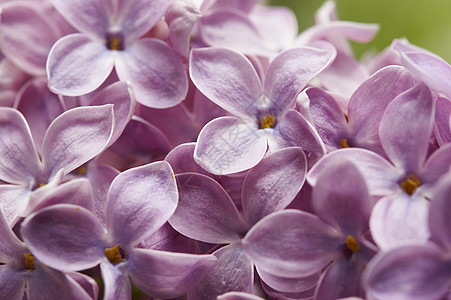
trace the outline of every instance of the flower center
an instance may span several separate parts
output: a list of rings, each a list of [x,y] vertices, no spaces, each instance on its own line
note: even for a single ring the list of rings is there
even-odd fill
[[[29,252],[24,254],[24,258],[25,264],[28,268],[28,270],[35,270],[34,260],[34,256]]]
[[[266,115],[261,122],[260,127],[258,128],[262,129],[269,128],[274,128],[275,124],[275,119],[274,117],[270,115]]]
[[[401,183],[401,187],[408,195],[412,195],[415,191],[421,184],[421,182],[419,178],[414,174],[409,174],[411,175],[407,176],[405,180]]]
[[[121,51],[125,49],[123,35],[120,33],[108,33],[106,37],[106,47],[110,50]]]
[[[354,236],[350,235],[348,235],[345,242],[347,247],[352,253],[357,252],[360,248],[360,247]]]
[[[346,138],[342,138],[339,143],[342,148],[348,148],[350,147],[348,143],[348,140]]]
[[[125,254],[121,246],[117,244],[114,247],[105,249],[105,254],[109,261],[113,264],[117,264],[121,262],[126,260]]]

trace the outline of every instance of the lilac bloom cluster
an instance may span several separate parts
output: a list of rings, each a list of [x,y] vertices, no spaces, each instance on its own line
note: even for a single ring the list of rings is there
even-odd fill
[[[268,299],[380,299],[451,300],[451,68],[442,58],[399,38],[381,53],[359,61],[354,57],[349,41],[368,42],[375,36],[379,26],[338,20],[334,1],[326,1],[315,15],[315,25],[298,34],[295,14],[285,7],[268,7],[254,0],[0,0],[0,300],[97,299],[257,300]]]

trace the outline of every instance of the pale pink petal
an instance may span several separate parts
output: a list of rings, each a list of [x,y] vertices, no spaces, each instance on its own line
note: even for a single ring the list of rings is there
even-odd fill
[[[104,285],[104,300],[127,299],[132,299],[132,290],[129,278],[127,273],[124,268],[121,264],[115,265],[111,264],[108,260],[103,260],[100,265],[100,268]]]

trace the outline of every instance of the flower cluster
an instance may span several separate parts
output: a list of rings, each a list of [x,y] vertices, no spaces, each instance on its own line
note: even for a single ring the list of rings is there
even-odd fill
[[[378,25],[338,21],[334,1],[326,1],[316,14],[314,26],[298,34],[294,13],[285,7],[270,7],[253,0],[0,0],[0,300],[45,299],[185,299],[189,300],[328,299],[451,299],[451,67],[441,58],[402,39],[395,40],[387,49],[360,62],[354,56],[348,41],[367,42],[377,33]]]

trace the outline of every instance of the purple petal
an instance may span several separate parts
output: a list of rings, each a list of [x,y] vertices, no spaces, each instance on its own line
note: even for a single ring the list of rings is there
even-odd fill
[[[440,97],[436,100],[435,109],[435,126],[434,130],[437,141],[439,146],[451,142],[451,130],[450,126],[451,110],[451,101],[446,98]]]
[[[90,297],[90,299],[98,299],[99,293],[99,288],[96,281],[92,278],[82,273],[74,272],[66,272],[64,273],[68,276],[80,286]]]
[[[374,74],[364,82],[360,86],[353,94],[349,102],[348,112],[349,124],[358,142],[365,143],[363,142],[379,143],[378,132],[379,124],[383,114],[388,104],[397,96],[413,86],[414,81],[412,75],[405,69],[399,66],[390,66],[380,70]]]
[[[184,143],[186,144],[181,144],[172,149],[165,158],[165,159],[171,166],[176,174],[190,172],[199,173],[207,176],[210,174],[198,165],[195,161],[193,156],[196,144],[194,143]]]
[[[129,264],[129,273],[133,282],[136,286],[147,294],[156,297],[165,298],[172,298],[183,295],[191,288],[195,287],[199,282],[213,266],[216,262],[215,256],[209,255],[196,255],[180,253],[174,253],[152,250],[138,249],[134,249]]]
[[[107,146],[112,134],[114,127],[113,104],[100,106],[78,107],[65,112],[55,119],[50,125],[44,137],[42,159],[46,174],[52,175],[63,168],[65,175],[97,155]]]
[[[22,274],[13,269],[9,266],[5,265],[0,265],[0,286],[2,287],[0,291],[0,299],[17,300],[21,300],[24,298],[25,290],[25,282]]]
[[[243,247],[252,262],[260,269],[276,276],[287,277],[305,277],[317,273],[335,258],[337,249],[343,243],[345,238],[340,235],[336,230],[325,223],[315,216],[311,214],[295,210],[284,210],[272,214],[264,218],[251,229],[243,240]]]
[[[315,186],[318,181],[318,175],[326,169],[335,160],[339,161],[345,159],[352,161],[362,174],[366,180],[368,189],[371,195],[376,196],[381,196],[391,194],[400,189],[398,181],[403,175],[400,171],[396,169],[385,159],[372,151],[358,148],[351,148],[349,149],[339,149],[327,155],[322,159],[311,169],[307,175],[307,180],[311,186]]]
[[[117,82],[110,85],[97,94],[95,98],[90,103],[91,106],[107,104],[114,104],[113,108],[115,124],[113,134],[109,143],[109,145],[113,144],[119,137],[122,133],[124,131],[125,127],[131,119],[134,112],[135,106],[135,99],[133,90],[130,83],[122,82]]]
[[[120,27],[127,40],[134,40],[143,35],[152,28],[163,15],[170,4],[170,1],[164,0],[117,0],[117,10],[118,14],[115,20],[116,25]]]
[[[13,61],[18,66],[26,72],[37,76],[41,76],[45,75],[45,67],[48,54],[52,46],[58,38],[59,34],[53,23],[31,4],[23,3],[13,3],[11,2],[6,5],[2,5],[0,27],[0,43],[3,54]]]
[[[432,237],[432,240],[447,249],[451,249],[451,221],[450,217],[451,209],[451,201],[449,201],[451,193],[451,184],[450,186],[451,175],[448,174],[443,176],[441,180],[435,185],[434,190],[432,197],[429,216],[428,220],[431,233]]]
[[[13,260],[16,258],[17,254],[25,251],[26,247],[24,243],[18,239],[6,222],[7,221],[4,217],[1,208],[0,211],[0,235],[3,237],[0,241],[0,262],[5,263]]]
[[[272,116],[279,116],[293,106],[295,98],[310,81],[330,64],[331,64],[336,55],[336,51],[332,46],[327,49],[322,49],[306,47],[300,47],[287,50],[278,55],[271,63],[267,71],[264,83],[264,90],[265,94],[270,100],[269,111]]]
[[[104,233],[104,229],[91,212],[82,207],[68,204],[59,204],[45,208],[29,216],[21,225],[21,233],[24,240],[29,247],[33,249],[33,254],[38,260],[51,267],[60,270],[74,271],[87,269],[93,267],[99,263],[101,258],[105,256],[103,243]]]
[[[30,130],[26,121],[20,112],[14,109],[5,107],[0,109],[0,136],[2,137],[0,140],[0,179],[10,183],[21,184],[25,185],[32,184],[34,179],[40,176],[41,170],[41,164],[32,139]]]
[[[423,51],[401,50],[400,48],[401,61],[405,67],[418,76],[433,90],[443,93],[448,97],[451,97],[451,90],[449,86],[449,82],[451,79],[451,68],[449,64],[441,58],[436,55],[429,52]]]
[[[439,179],[443,174],[447,173],[451,164],[451,143],[448,143],[439,148],[432,153],[428,158],[425,164],[422,169],[421,176],[423,188],[427,186],[433,188],[433,186]]]
[[[178,231],[184,235],[194,239],[209,243],[220,244],[233,242],[240,239],[242,233],[247,231],[239,212],[229,196],[219,183],[207,176],[194,173],[184,173],[176,176],[178,183],[180,198],[179,204],[174,214],[170,220],[170,224]]]
[[[263,298],[248,293],[240,292],[230,292],[226,293],[217,297],[217,300],[263,300]]]
[[[246,14],[234,9],[222,9],[224,10],[213,11],[207,15],[203,15],[199,20],[199,34],[201,41],[210,46],[229,48],[242,53],[253,55],[267,56],[271,55],[271,51],[264,42],[264,38],[261,37],[260,33],[253,23],[249,19]]]
[[[4,216],[8,225],[12,228],[16,223],[19,219],[20,216],[23,216],[29,201],[30,197],[32,193],[29,189],[24,188],[23,186],[9,185],[0,185],[0,206],[3,211]]]
[[[185,70],[180,60],[170,47],[161,41],[156,39],[141,39],[130,44],[128,44],[125,50],[118,53],[115,65],[116,71],[120,80],[125,81],[130,81],[136,94],[137,101],[146,106],[157,108],[166,108],[171,107],[179,103],[185,98],[188,88],[188,82]]]
[[[197,287],[192,286],[187,298],[202,300],[208,300],[229,291],[251,292],[253,283],[253,265],[249,260],[241,247],[240,243],[236,243],[221,248],[213,253],[218,259],[215,265]]]
[[[167,162],[162,161],[127,170],[116,177],[113,181],[108,192],[108,197],[106,211],[106,222],[108,230],[112,237],[123,246],[134,245],[154,232],[164,224],[174,212],[178,201],[178,195],[176,183],[171,167]]]
[[[426,245],[422,246],[417,245],[400,247],[387,252],[382,252],[377,256],[368,264],[363,280],[363,284],[367,292],[367,298],[372,299],[428,300],[439,299],[443,299],[449,287],[449,280],[451,267],[449,261],[445,261],[441,250],[432,245]]]
[[[317,183],[313,189],[312,201],[315,213],[324,221],[335,228],[339,228],[345,234],[359,235],[364,233],[368,228],[368,222],[372,207],[372,202],[369,196],[367,185],[359,169],[350,160],[333,160],[328,167],[319,174]]]
[[[396,247],[408,243],[424,243],[429,239],[430,235],[428,224],[428,220],[429,202],[422,197],[416,194],[409,196],[404,193],[399,193],[394,195],[384,197],[377,202],[373,209],[370,220],[370,229],[374,240],[381,250]]]
[[[298,293],[306,291],[311,289],[315,287],[320,277],[320,273],[319,272],[310,276],[306,277],[296,278],[290,278],[275,276],[258,268],[257,267],[257,271],[260,277],[267,285],[276,290],[291,293]]]
[[[16,108],[23,114],[29,125],[33,140],[39,153],[42,153],[42,142],[46,131],[51,122],[58,116],[64,112],[64,108],[63,103],[58,96],[48,90],[48,83],[45,77],[37,77],[27,82],[18,93],[14,106]]]
[[[87,35],[75,33],[66,36],[58,40],[53,46],[49,54],[47,62],[47,72],[49,84],[49,88],[56,93],[68,96],[79,96],[93,91],[103,83],[112,71],[114,64],[115,57],[113,52],[108,50],[103,43],[99,43],[98,41],[94,41]]]
[[[301,147],[306,154],[306,156],[309,167],[313,166],[326,152],[325,146],[317,132],[311,124],[300,113],[293,109],[291,109],[285,114],[284,119],[277,123],[273,136],[281,137],[280,147],[288,147],[292,146]]]
[[[112,13],[113,13],[112,1],[108,0],[83,0],[72,2],[74,1],[58,0],[52,0],[52,4],[57,10],[74,28],[83,33],[94,34],[101,38],[104,38],[111,22]]]
[[[250,170],[247,174],[243,183],[241,198],[245,218],[249,226],[253,225],[265,216],[275,211],[284,209],[296,196],[303,186],[307,169],[307,164],[305,156],[301,148],[295,147],[283,149],[275,152],[263,158],[261,162]]]
[[[431,93],[427,86],[421,83],[399,96],[388,105],[382,117],[379,129],[379,134],[382,145],[387,155],[396,167],[402,168],[406,172],[417,172],[424,162],[426,158],[430,138],[432,131],[434,110],[433,109],[433,101]]]
[[[240,53],[228,49],[218,48],[206,48],[202,49],[193,49],[190,56],[190,76],[193,82],[196,86],[206,97],[232,114],[246,118],[255,118],[258,113],[258,99],[262,96],[263,90],[260,80],[254,68],[248,59]]]
[[[124,269],[121,264],[117,265],[112,265],[109,261],[105,260],[101,262],[100,267],[103,281],[105,286],[104,291],[104,295],[103,299],[112,299],[110,300],[119,299],[131,299],[132,295],[132,290],[129,278],[127,272],[125,272],[121,269]]]
[[[267,149],[267,139],[265,135],[266,131],[258,129],[256,124],[242,121],[235,117],[221,117],[213,120],[203,127],[199,135],[194,154],[194,158],[199,165],[211,173],[221,175],[240,172],[248,169],[256,165],[263,157]]]

